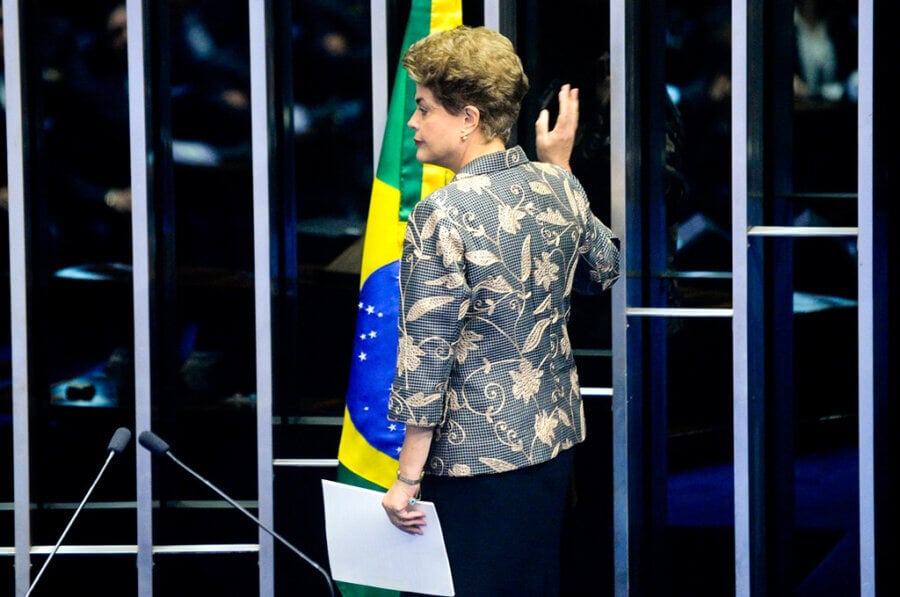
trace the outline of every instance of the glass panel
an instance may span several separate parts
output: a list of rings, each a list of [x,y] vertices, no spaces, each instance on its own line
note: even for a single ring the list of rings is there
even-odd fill
[[[794,241],[795,281],[793,324],[793,360],[792,425],[785,433],[792,434],[784,440],[789,447],[787,462],[792,462],[792,483],[777,498],[781,508],[793,506],[793,570],[787,570],[785,581],[801,595],[859,594],[859,518],[857,344],[857,292],[855,244],[845,239],[800,239]],[[833,253],[844,254],[844,259],[825,260],[820,256]]]
[[[632,117],[643,130],[629,133],[628,140],[641,154],[641,173],[628,199],[629,306],[659,308],[731,308],[731,2],[712,0],[703,3],[667,2],[665,15],[650,13],[652,3],[643,3],[636,70],[642,79],[638,97],[628,99],[640,112]],[[641,555],[638,584],[643,592],[685,595],[734,593],[734,497],[732,323],[728,317],[662,317],[633,314],[628,322],[630,389],[641,403],[632,410],[641,418],[631,435],[631,457],[640,459],[641,480],[633,488],[642,498],[646,509],[634,514],[646,530],[635,535]],[[662,59],[663,69],[650,64]]]
[[[297,391],[276,393],[275,411],[283,423],[298,422],[288,418],[307,414],[342,417],[346,387],[350,370],[359,291],[362,243],[373,180],[372,145],[371,27],[368,2],[349,0],[328,3],[291,1],[290,44],[292,68],[283,72],[280,84],[290,87],[284,97],[291,97],[294,120],[288,178],[294,186],[289,196],[295,200],[296,238],[286,241],[286,249],[296,249],[296,270],[285,275],[296,278],[297,290],[292,306],[290,340],[283,345],[295,351],[284,362]],[[337,426],[327,456],[334,458],[337,453]],[[276,437],[289,437],[300,428],[276,430]]]
[[[76,593],[131,595],[136,594],[137,573],[134,554],[99,555],[95,556],[71,555],[58,552],[41,577],[32,594],[37,595],[62,595]],[[39,569],[43,556],[33,558],[32,579]],[[130,520],[123,523],[133,527],[133,515],[129,514]],[[10,583],[10,591],[3,594],[12,595],[16,594]],[[79,540],[78,544],[85,544],[84,540]],[[96,543],[93,539],[87,543]]]
[[[159,554],[154,557],[153,580],[153,593],[160,595],[255,595],[259,593],[259,554],[254,552],[243,554]],[[242,515],[234,513],[237,517]]]
[[[56,2],[23,3],[23,50],[36,70],[22,72],[29,93],[25,110],[28,121],[26,200],[30,214],[30,262],[32,281],[29,299],[29,413],[31,499],[37,507],[32,516],[31,539],[35,545],[53,545],[104,462],[105,450],[117,426],[131,427],[134,418],[133,391],[131,285],[128,109],[124,38],[124,13],[95,3],[88,7]],[[133,508],[135,480],[132,463],[121,457],[108,470],[91,499],[104,503],[117,502]],[[134,524],[110,524],[105,516],[79,542],[135,544]],[[90,515],[79,524],[90,524]]]
[[[668,3],[666,31],[666,81],[669,102],[666,106],[666,157],[665,196],[667,216],[666,226],[670,237],[666,244],[665,299],[655,306],[684,307],[730,307],[731,225],[731,22],[730,2],[726,0],[709,0],[701,3],[677,1]]]
[[[273,449],[276,458],[336,459],[346,394],[353,356],[363,239],[374,174],[373,166],[370,2],[355,0],[313,2],[290,0],[288,15],[279,23],[290,53],[278,74],[275,91],[293,115],[293,129],[287,132],[284,180],[289,187],[283,212],[285,279],[284,309],[277,312],[276,335]],[[276,507],[276,526],[287,540],[320,564],[327,561],[321,534],[321,478],[335,479],[335,468],[281,468],[276,468],[275,502],[289,507]],[[295,554],[275,545],[277,584],[308,587],[314,593],[325,589],[324,580],[306,562],[298,562]],[[389,58],[390,71],[396,59]]]
[[[691,319],[669,319],[666,334],[666,377],[662,382],[667,389],[667,529],[667,561],[665,567],[671,574],[671,593],[677,595],[726,595],[734,592],[734,485],[731,323],[729,319]]]
[[[795,53],[792,87],[793,98],[792,117],[793,151],[792,189],[786,194],[790,201],[790,215],[794,226],[856,226],[857,159],[857,44],[857,3],[840,0],[795,0],[792,25],[790,29]]]
[[[285,249],[295,251],[295,266],[285,275],[296,284],[296,292],[290,295],[284,322],[290,325],[283,338],[274,404],[276,457],[336,458],[345,397],[353,354],[363,237],[373,181],[372,146],[371,26],[368,1],[346,0],[331,3],[290,1],[290,68],[280,73],[278,94],[290,99],[295,124],[287,141],[291,158],[285,178],[294,186],[289,196],[295,204],[286,208],[285,229],[289,235],[295,218],[295,238],[285,239]]]
[[[296,168],[301,263],[321,267],[331,265],[363,232],[372,182],[371,97],[371,68],[369,3],[356,0],[341,0],[335,3],[293,1],[293,73]]]
[[[793,314],[791,322],[774,314],[772,324],[778,329],[771,348],[788,366],[772,369],[770,380],[779,393],[769,415],[780,422],[773,430],[778,453],[766,464],[775,476],[773,512],[780,530],[773,534],[775,583],[801,595],[859,593],[859,539],[857,403],[857,258],[854,237],[832,237],[768,242],[774,261],[775,293],[793,292]],[[773,223],[801,226],[855,226],[857,222],[856,200],[857,178],[857,3],[821,0],[799,0],[793,3],[792,22],[787,30],[796,51],[790,92],[783,97],[789,98],[793,144],[788,163],[773,163],[773,168],[784,173],[786,192],[775,194],[768,206]]]
[[[155,215],[160,221],[155,260],[174,265],[174,279],[158,286],[161,324],[154,329],[155,340],[167,348],[162,356],[161,387],[155,394],[154,428],[183,462],[249,508],[256,508],[257,487],[253,235],[248,4],[240,0],[218,2],[177,2],[155,7],[161,30],[153,36],[168,41],[154,58],[171,85],[168,95],[158,95],[156,105],[163,127],[171,114],[171,196],[156,197]],[[204,543],[256,543],[257,532],[252,522],[242,525],[236,512],[201,483],[169,461],[156,460],[154,491],[161,508],[154,516],[154,541],[161,544]],[[157,182],[166,187],[168,171]]]
[[[324,530],[324,510],[322,506],[322,479],[336,480],[335,468],[278,467],[276,471],[275,503],[287,505],[276,507],[276,527],[284,538],[313,561],[328,570],[328,556]],[[283,587],[283,591],[275,590],[278,595],[289,595],[293,592],[311,595],[327,595],[327,584],[321,573],[307,562],[301,560],[297,554],[276,541],[274,550],[276,577],[276,588]],[[294,436],[299,437],[316,432],[318,428],[312,427]],[[337,448],[328,444],[331,452],[326,456],[334,459]],[[297,450],[295,454],[308,454]],[[301,592],[296,589],[303,586]]]
[[[858,94],[857,55],[857,3],[840,0],[796,0],[793,15],[793,28],[796,53],[792,83],[794,99],[794,143],[795,189],[801,193],[850,193],[856,191],[856,102]]]

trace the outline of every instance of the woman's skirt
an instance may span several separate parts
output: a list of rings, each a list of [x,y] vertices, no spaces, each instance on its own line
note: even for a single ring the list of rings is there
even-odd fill
[[[512,595],[517,596],[551,597],[560,594],[560,551],[563,522],[570,482],[574,449],[564,451],[548,462],[508,472],[459,478],[426,476],[422,486],[422,499],[434,502],[444,535],[456,593],[459,597]]]

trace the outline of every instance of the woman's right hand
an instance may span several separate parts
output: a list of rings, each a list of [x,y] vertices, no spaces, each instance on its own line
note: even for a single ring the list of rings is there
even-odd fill
[[[415,508],[416,498],[419,486],[410,486],[398,480],[394,482],[383,498],[382,504],[391,523],[399,529],[410,534],[423,534],[422,526],[426,526],[425,513]]]
[[[571,170],[569,160],[574,146],[579,117],[579,106],[578,89],[566,84],[561,87],[558,95],[559,105],[559,114],[553,130],[549,130],[549,111],[545,109],[541,111],[535,126],[536,134],[536,148],[538,160],[559,166],[567,170]]]

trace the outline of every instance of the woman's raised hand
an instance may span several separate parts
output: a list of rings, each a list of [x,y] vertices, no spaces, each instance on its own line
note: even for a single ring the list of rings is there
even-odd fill
[[[558,94],[559,112],[554,128],[550,131],[549,126],[550,113],[547,109],[542,110],[536,123],[536,148],[538,160],[556,165],[571,171],[569,162],[575,140],[579,114],[579,107],[578,88],[573,88],[568,84],[563,84]]]

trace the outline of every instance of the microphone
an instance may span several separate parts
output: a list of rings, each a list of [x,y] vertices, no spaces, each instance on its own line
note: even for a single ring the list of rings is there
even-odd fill
[[[217,487],[189,467],[172,454],[169,444],[148,429],[139,434],[138,441],[140,445],[152,453],[158,455],[165,455],[228,502],[232,506],[255,522],[258,527],[283,544],[322,574],[327,583],[331,597],[335,597],[335,590],[330,576],[322,567],[280,535],[266,526],[256,517]]]
[[[131,432],[126,428],[120,426],[114,433],[108,445],[107,450],[111,452],[115,452],[117,454],[121,454],[130,441],[131,437]]]
[[[66,526],[48,557],[44,562],[38,573],[32,582],[26,594],[27,597],[31,594],[48,565],[60,547],[65,537],[93,491],[106,469],[115,454],[121,454],[129,442],[131,437],[131,432],[126,428],[120,426],[114,433],[108,445],[107,449],[108,455],[99,473],[90,487]]]

